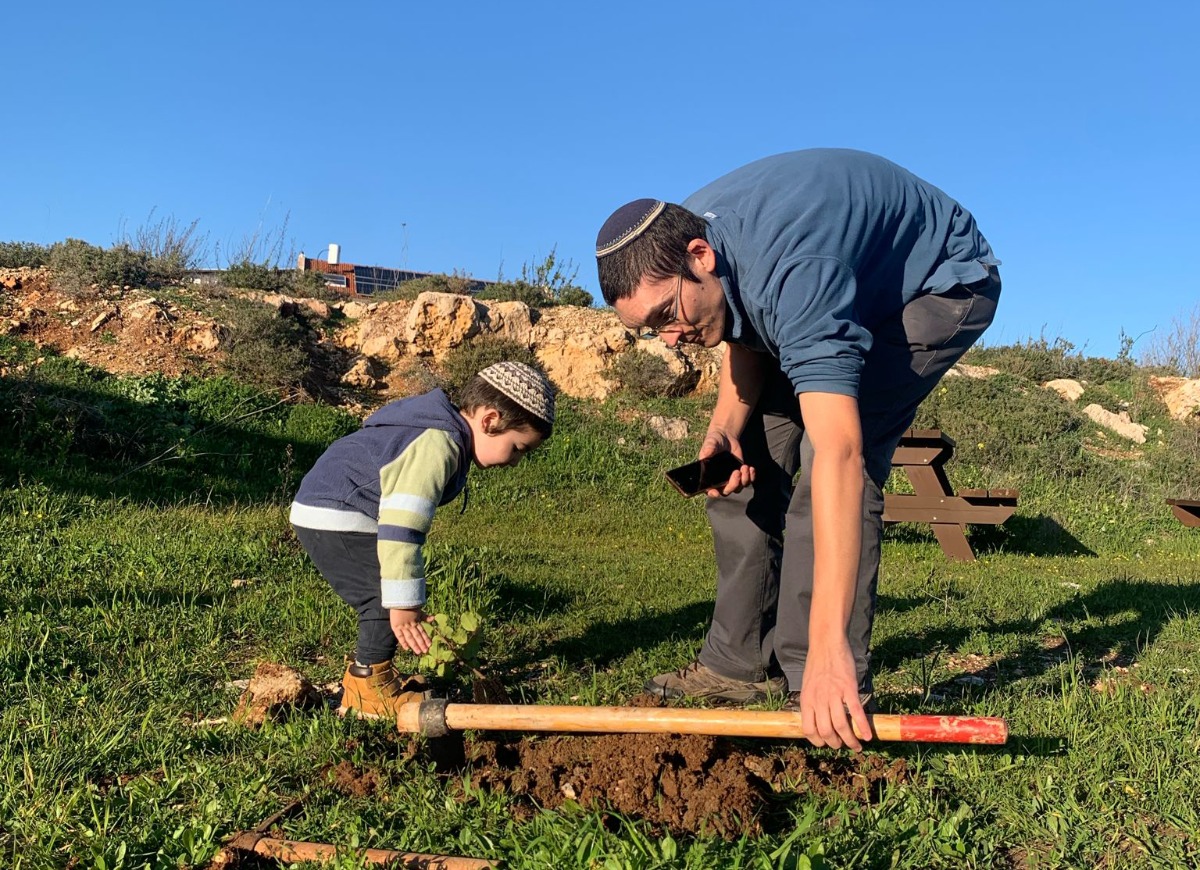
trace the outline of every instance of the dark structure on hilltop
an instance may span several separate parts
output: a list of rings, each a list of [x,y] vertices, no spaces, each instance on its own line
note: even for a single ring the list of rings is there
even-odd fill
[[[340,262],[340,246],[332,243],[329,247],[329,260],[310,258],[301,253],[297,259],[297,270],[317,272],[324,278],[326,286],[351,296],[369,296],[394,289],[404,282],[422,278],[433,277],[437,273],[427,273],[376,266],[367,266]],[[466,291],[476,293],[493,282],[472,279],[467,283]]]

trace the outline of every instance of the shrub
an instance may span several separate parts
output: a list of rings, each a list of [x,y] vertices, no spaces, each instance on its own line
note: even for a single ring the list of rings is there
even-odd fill
[[[304,345],[305,335],[302,327],[296,320],[282,317],[271,308],[250,302],[239,301],[231,305],[229,311],[229,330],[224,342],[226,353],[225,367],[235,378],[262,388],[296,388],[309,373],[309,357]]]
[[[1006,346],[973,348],[963,360],[969,364],[993,366],[1005,372],[1040,384],[1052,379],[1067,378],[1094,383],[1105,383],[1113,380],[1126,379],[1132,374],[1132,362],[1125,355],[1115,360],[1096,357],[1086,357],[1075,351],[1075,346],[1067,339],[1057,338],[1051,343],[1043,336],[1036,339],[1026,339],[1024,343]]]
[[[0,242],[0,268],[35,268],[49,264],[50,249],[46,246],[28,242],[17,242]]]
[[[144,252],[136,251],[123,243],[106,250],[81,240],[69,238],[65,241],[52,245],[49,251],[49,266],[55,271],[58,282],[67,292],[78,293],[94,285],[104,288],[112,286],[145,286],[150,275],[149,258]]]
[[[146,255],[150,283],[156,286],[179,283],[187,272],[197,267],[201,258],[206,239],[197,234],[198,219],[185,226],[172,216],[155,220],[153,208],[145,223],[136,229],[132,238],[126,236],[121,240],[125,246]]]
[[[384,301],[411,300],[425,292],[435,292],[462,295],[469,294],[476,283],[473,279],[458,275],[436,274],[429,275],[403,282],[393,289],[373,294],[368,298],[372,301]]]
[[[522,267],[520,278],[510,281],[500,279],[497,283],[484,288],[478,295],[481,300],[504,301],[520,301],[534,308],[548,307],[561,304],[581,306],[591,306],[593,299],[592,295],[575,283],[579,268],[571,261],[559,262],[554,248],[548,255],[540,264],[525,263]]]
[[[1200,303],[1188,313],[1172,320],[1171,328],[1163,333],[1155,336],[1148,350],[1143,356],[1143,362],[1148,365],[1164,368],[1190,378],[1200,377]]]
[[[956,442],[955,458],[1000,475],[1017,468],[1023,473],[1039,471],[1050,477],[1079,474],[1089,462],[1082,450],[1080,432],[1084,418],[1058,395],[1006,373],[982,379],[954,378],[942,382],[919,408],[914,425],[919,428],[939,428],[952,435]]]
[[[442,363],[443,386],[452,397],[457,395],[473,375],[496,362],[513,361],[527,364],[539,370],[544,371],[533,352],[527,347],[508,339],[491,336],[483,336],[471,340],[451,350]]]
[[[284,270],[264,264],[255,263],[249,260],[243,260],[229,265],[221,276],[221,282],[225,287],[255,290],[266,292],[281,292],[287,285],[287,277]]]
[[[663,358],[643,350],[635,349],[619,354],[605,373],[605,377],[617,385],[619,389],[637,398],[668,397],[681,394],[676,378]]]

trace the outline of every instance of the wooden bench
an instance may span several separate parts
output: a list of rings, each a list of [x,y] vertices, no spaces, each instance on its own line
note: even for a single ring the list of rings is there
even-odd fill
[[[965,489],[955,493],[945,473],[944,465],[952,457],[955,441],[939,430],[909,429],[902,438],[893,456],[892,465],[904,470],[913,489],[913,494],[885,494],[884,523],[907,522],[929,523],[945,555],[952,560],[974,561],[975,555],[965,535],[965,529],[968,524],[996,525],[1005,522],[1013,513],[1017,505],[1019,491],[1010,489]]]
[[[1171,506],[1173,513],[1186,527],[1200,527],[1200,500],[1167,498],[1166,503]]]

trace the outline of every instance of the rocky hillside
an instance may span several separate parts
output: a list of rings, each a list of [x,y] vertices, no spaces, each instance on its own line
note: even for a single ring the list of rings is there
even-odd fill
[[[374,393],[382,400],[410,392],[415,369],[435,369],[451,350],[474,339],[489,336],[505,338],[531,349],[562,391],[575,397],[604,399],[615,387],[603,374],[619,354],[639,349],[664,359],[674,379],[673,393],[704,392],[715,385],[720,353],[702,349],[673,350],[658,340],[640,340],[621,325],[611,310],[562,306],[537,310],[521,302],[484,302],[463,294],[425,293],[411,301],[373,302],[358,300],[334,301],[222,290],[218,296],[250,299],[306,322],[325,352],[317,355],[330,370],[322,373],[324,381]],[[219,369],[229,329],[211,303],[214,291],[202,288],[173,288],[152,292],[130,287],[92,288],[86,292],[68,294],[55,288],[51,273],[45,269],[0,269],[0,333],[21,338],[115,373],[204,373]]]
[[[467,295],[425,292],[413,300],[374,302],[354,300],[333,301],[193,287],[152,292],[129,287],[92,288],[84,293],[66,293],[56,288],[50,271],[43,269],[0,269],[0,334],[17,337],[115,373],[209,374],[220,369],[229,330],[214,299],[243,299],[276,309],[282,317],[301,320],[319,348],[312,358],[322,364],[321,381],[344,388],[345,405],[357,409],[410,393],[458,346],[488,336],[506,339],[531,350],[563,392],[578,398],[605,399],[617,386],[605,375],[619,355],[636,349],[663,359],[673,380],[668,388],[671,393],[706,392],[715,387],[721,350],[696,348],[673,349],[656,339],[639,339],[620,324],[611,310],[562,306],[536,310],[519,301],[485,302]],[[1099,426],[1127,442],[1145,443],[1147,426],[1132,419],[1125,409],[1086,402],[1086,383],[1058,378],[1041,384],[1073,404],[1085,396],[1079,410]],[[1200,380],[1150,375],[1147,385],[1174,420],[1196,420],[1200,414]],[[985,379],[999,372],[995,368],[960,363],[950,374]],[[376,399],[364,403],[364,393]]]

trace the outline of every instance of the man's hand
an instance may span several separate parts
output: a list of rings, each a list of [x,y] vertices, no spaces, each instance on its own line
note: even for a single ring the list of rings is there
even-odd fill
[[[843,639],[830,644],[810,647],[805,667],[801,700],[802,727],[805,735],[814,745],[835,748],[846,746],[857,752],[863,748],[855,733],[855,727],[859,735],[868,740],[873,736],[867,716],[860,702],[854,662],[848,643]]]
[[[422,627],[422,623],[433,621],[433,616],[426,616],[421,606],[414,608],[390,608],[389,615],[391,628],[401,647],[417,655],[423,655],[431,648],[431,638]]]
[[[703,459],[720,452],[729,451],[744,463],[741,447],[737,438],[715,427],[710,427],[698,453],[698,459]],[[711,488],[705,494],[710,497],[726,496],[737,492],[752,483],[755,477],[754,467],[743,464],[731,477],[723,489]]]

